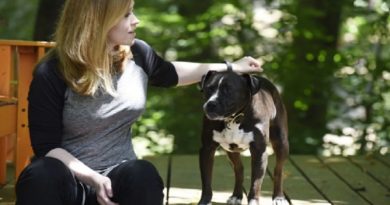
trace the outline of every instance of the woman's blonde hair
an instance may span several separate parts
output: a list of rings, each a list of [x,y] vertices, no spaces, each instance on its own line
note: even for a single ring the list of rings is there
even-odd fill
[[[107,40],[109,30],[119,22],[125,15],[133,5],[133,0],[67,0],[65,4],[55,32],[55,37],[56,45],[55,49],[60,61],[60,69],[67,85],[76,92],[82,95],[94,95],[99,88],[114,96],[115,92],[112,80],[112,75],[115,71],[115,59],[124,60],[123,55],[119,58],[111,55],[108,47]]]

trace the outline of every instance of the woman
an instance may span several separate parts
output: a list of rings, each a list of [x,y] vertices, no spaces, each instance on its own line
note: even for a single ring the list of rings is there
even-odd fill
[[[226,64],[212,63],[168,62],[159,57],[148,44],[135,38],[135,30],[139,22],[133,12],[134,0],[66,0],[55,34],[56,45],[36,67],[29,92],[29,126],[32,145],[36,158],[21,174],[16,185],[16,204],[46,204],[50,205],[61,204],[99,204],[104,205],[121,204],[153,205],[162,204],[163,196],[163,183],[156,169],[147,161],[137,160],[130,140],[131,134],[130,126],[141,114],[145,107],[147,84],[166,87],[186,85],[198,82],[208,70],[226,70]],[[233,63],[233,70],[240,72],[261,72],[260,64],[252,57],[246,57]]]

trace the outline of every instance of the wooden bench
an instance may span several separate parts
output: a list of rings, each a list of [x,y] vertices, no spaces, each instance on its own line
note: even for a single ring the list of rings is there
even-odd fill
[[[39,59],[44,56],[47,49],[55,44],[51,42],[13,41],[15,40],[0,40],[0,127],[0,185],[6,182],[6,168],[7,161],[14,163],[15,167],[15,178],[19,175],[22,170],[29,162],[32,152],[29,137],[27,117],[27,98],[29,86],[32,76],[32,72]]]

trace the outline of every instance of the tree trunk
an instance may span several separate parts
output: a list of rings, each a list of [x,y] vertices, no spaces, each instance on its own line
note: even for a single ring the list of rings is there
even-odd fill
[[[52,41],[56,23],[60,15],[61,9],[64,2],[64,0],[40,0],[35,24],[33,40],[40,41]]]
[[[337,66],[334,60],[337,49],[341,19],[342,8],[345,1],[311,0],[297,0],[290,8],[290,12],[297,17],[297,23],[293,33],[293,43],[284,61],[284,70],[282,76],[282,82],[285,88],[284,93],[289,114],[290,133],[292,142],[301,146],[292,146],[292,152],[297,153],[312,153],[316,151],[316,146],[307,146],[308,141],[312,145],[318,145],[326,131],[326,118],[328,103],[328,98],[332,92],[331,83],[331,79]]]

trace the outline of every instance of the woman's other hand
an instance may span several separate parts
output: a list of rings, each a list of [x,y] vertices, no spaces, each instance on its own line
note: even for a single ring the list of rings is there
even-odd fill
[[[113,193],[111,183],[111,179],[98,173],[96,173],[93,177],[93,185],[96,191],[97,199],[98,203],[101,205],[118,205],[118,204],[111,201],[110,198],[113,197]]]

